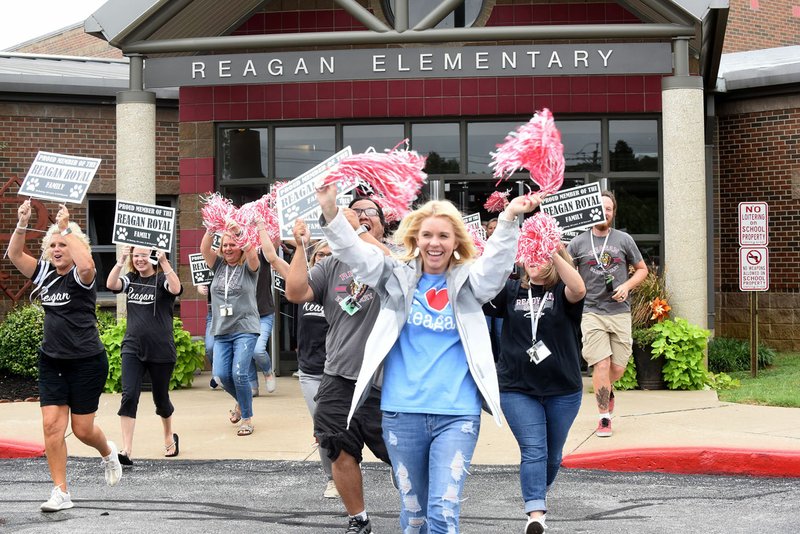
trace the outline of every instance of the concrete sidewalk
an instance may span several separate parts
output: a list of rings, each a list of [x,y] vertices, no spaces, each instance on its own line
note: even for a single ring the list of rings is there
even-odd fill
[[[572,428],[564,450],[564,466],[636,471],[660,471],[690,473],[735,473],[777,476],[800,476],[800,409],[753,406],[720,402],[714,391],[664,391],[617,391],[616,411],[613,422],[614,435],[609,438],[594,437],[597,417],[593,394],[585,393],[581,410]],[[238,459],[318,461],[312,434],[312,424],[296,377],[279,377],[277,392],[254,399],[254,435],[245,437],[236,436],[237,427],[228,421],[228,412],[235,403],[225,391],[208,389],[208,373],[196,377],[193,388],[170,393],[175,406],[174,429],[180,436],[180,460]],[[43,444],[38,402],[0,404],[0,458],[4,441]],[[485,413],[473,464],[513,465],[519,463],[519,449],[507,425],[498,428]],[[142,392],[134,442],[133,459],[157,459],[163,456],[160,418],[155,415],[150,393]],[[122,443],[117,413],[120,394],[103,394],[96,419],[110,440]],[[67,441],[70,456],[96,456],[96,452],[70,436]],[[365,461],[376,461],[367,451]],[[585,379],[585,392],[591,383]]]

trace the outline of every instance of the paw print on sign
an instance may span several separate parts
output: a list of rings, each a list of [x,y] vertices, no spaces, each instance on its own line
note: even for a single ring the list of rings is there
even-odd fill
[[[160,248],[165,248],[167,245],[168,236],[164,234],[159,234],[157,238],[157,243],[159,247]]]
[[[293,223],[298,216],[299,215],[299,211],[297,207],[298,206],[290,206],[286,211],[286,216],[287,220]]]
[[[127,239],[128,233],[127,228],[122,228],[118,229],[117,234],[117,240],[121,241],[125,241]]]
[[[590,216],[593,221],[600,220],[602,219],[601,211],[597,208],[593,208],[590,212]]]
[[[26,188],[28,190],[32,190],[30,191],[36,190],[36,189],[39,185],[39,179],[35,178],[31,178],[28,182]]]
[[[73,185],[70,190],[69,193],[70,198],[79,198],[81,194],[82,189],[81,186],[77,185]]]
[[[194,277],[196,282],[200,282],[203,281],[204,277],[203,274],[198,272],[199,273],[195,273]]]

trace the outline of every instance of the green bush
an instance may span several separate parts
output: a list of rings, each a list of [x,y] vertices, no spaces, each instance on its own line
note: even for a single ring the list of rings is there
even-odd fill
[[[708,372],[705,368],[704,360],[708,337],[710,332],[679,317],[674,320],[668,319],[651,326],[659,335],[652,345],[653,358],[663,354],[665,361],[663,369],[663,376],[668,389],[695,390],[703,389],[707,385],[708,379]]]
[[[38,305],[27,305],[13,309],[8,313],[5,320],[0,326],[0,371],[4,371],[10,374],[33,378],[38,378],[38,351],[41,345],[43,333],[44,310]]]
[[[179,318],[173,318],[173,331],[177,354],[177,360],[169,385],[170,390],[185,387],[191,387],[195,371],[202,369],[204,365],[205,351],[203,341],[192,341],[191,336],[183,327]],[[121,391],[121,346],[126,330],[126,319],[121,318],[115,325],[108,327],[100,337],[107,351],[109,363],[109,373],[106,381],[105,392],[114,393]]]
[[[708,366],[710,371],[715,373],[745,371],[750,370],[750,342],[731,338],[719,337],[710,341],[708,351]],[[758,348],[758,368],[763,369],[773,364],[775,357],[775,351],[761,343]]]

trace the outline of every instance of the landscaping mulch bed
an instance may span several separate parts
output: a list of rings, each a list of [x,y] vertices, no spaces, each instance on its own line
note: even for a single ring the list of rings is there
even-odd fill
[[[39,393],[36,379],[0,373],[0,402],[38,401]]]

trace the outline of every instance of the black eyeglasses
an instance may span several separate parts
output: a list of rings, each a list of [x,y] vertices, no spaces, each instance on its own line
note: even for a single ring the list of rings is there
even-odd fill
[[[332,253],[316,252],[315,254],[315,258],[320,259],[322,259],[328,257],[332,255]]]
[[[376,217],[380,214],[376,208],[367,208],[363,209],[359,208],[353,208],[353,210],[356,214],[358,216],[366,215],[368,217]]]

